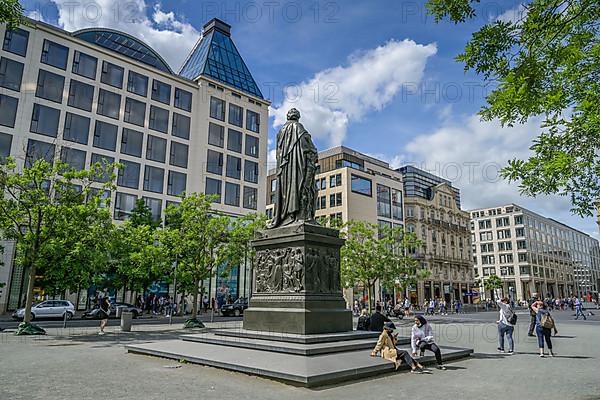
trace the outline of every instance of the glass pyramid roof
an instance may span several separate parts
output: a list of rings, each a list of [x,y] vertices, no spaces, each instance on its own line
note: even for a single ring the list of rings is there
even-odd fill
[[[178,74],[193,81],[201,75],[204,75],[229,85],[257,97],[264,99],[262,94],[234,44],[230,37],[226,34],[217,29],[212,29],[204,35],[200,41],[196,46],[180,70]]]

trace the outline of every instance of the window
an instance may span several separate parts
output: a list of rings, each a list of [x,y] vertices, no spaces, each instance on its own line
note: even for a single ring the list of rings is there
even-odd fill
[[[72,107],[78,108],[86,111],[91,112],[92,108],[94,93],[94,86],[83,83],[72,79],[70,82],[68,105]]]
[[[495,262],[495,257],[492,255],[483,255],[482,258],[482,264],[494,264]]]
[[[500,218],[497,218],[496,221],[496,226],[499,227],[507,227],[510,225],[508,217],[504,217]]]
[[[44,40],[42,51],[41,62],[45,64],[50,65],[63,70],[66,70],[69,49],[66,47],[57,43],[48,40]]]
[[[227,159],[226,174],[227,177],[238,179],[241,179],[241,159],[238,157],[227,155]]]
[[[123,83],[124,69],[121,67],[105,61],[103,61],[101,78],[101,82],[108,85],[121,89],[123,87]]]
[[[76,74],[90,79],[95,80],[97,67],[97,58],[75,50],[72,68],[72,72]]]
[[[335,188],[333,187],[341,186],[342,182],[342,178],[341,174],[338,174],[330,176],[330,188]]]
[[[138,189],[139,185],[140,169],[140,164],[135,162],[124,160],[120,160],[119,162],[124,165],[119,170],[117,181],[118,186],[126,187],[134,189]]]
[[[524,237],[525,235],[525,233],[524,228],[517,228],[516,227],[515,232],[516,237]]]
[[[529,266],[519,266],[520,275],[530,275],[531,273],[531,267]]]
[[[225,195],[224,204],[239,207],[240,201],[240,186],[237,184],[226,182],[225,187]]]
[[[481,232],[480,235],[480,241],[494,240],[493,239],[493,233],[491,232]]]
[[[499,242],[498,245],[499,251],[508,251],[512,250],[512,243],[510,242]]]
[[[163,133],[168,133],[169,117],[169,111],[155,106],[151,106],[150,111],[149,128]]]
[[[186,174],[181,173],[173,171],[169,171],[168,180],[167,195],[178,196],[186,191],[186,184],[187,178]]]
[[[277,188],[277,181],[276,179],[272,179],[271,182],[270,186],[271,188],[271,192],[275,192]]]
[[[247,109],[246,118],[246,129],[258,133],[260,129],[260,116],[258,113],[248,110]]]
[[[185,139],[189,139],[190,135],[190,131],[191,121],[190,117],[185,116],[177,113],[173,113],[172,131],[172,135],[181,138]]]
[[[11,152],[12,137],[13,136],[8,134],[0,133],[0,163],[4,162],[5,158],[9,156]]]
[[[149,208],[151,212],[152,216],[153,221],[160,221],[162,216],[162,200],[153,198],[143,197],[144,202],[145,206]]]
[[[171,92],[171,86],[155,79],[154,78],[152,88],[152,99],[165,104],[170,104]]]
[[[227,149],[233,151],[240,153],[242,152],[242,133],[236,130],[230,129],[228,129],[228,134]]]
[[[489,220],[485,220],[479,221],[479,229],[491,229],[492,225],[491,224],[491,220],[487,219]]]
[[[521,240],[517,241],[517,249],[520,250],[525,249],[527,248],[526,241],[524,240]]]
[[[257,189],[252,187],[245,186],[243,189],[243,207],[247,209],[257,210]]]
[[[521,262],[527,262],[527,253],[519,253],[518,256],[518,261]]]
[[[494,251],[494,247],[493,243],[488,243],[486,244],[481,244],[480,247],[482,253],[488,252],[492,252]]]
[[[159,193],[163,193],[164,171],[162,168],[158,168],[150,166],[145,166],[144,181],[144,190],[147,191]]]
[[[320,181],[320,189],[323,190],[327,188],[327,180],[324,178],[323,177]]]
[[[21,63],[7,58],[2,57],[0,60],[0,87],[2,87],[16,91],[20,91],[24,66],[25,65]]]
[[[156,161],[163,163],[165,162],[166,156],[166,150],[167,140],[154,136],[150,135],[148,137],[146,151],[146,159]]]
[[[125,104],[124,121],[144,128],[145,118],[146,104],[142,102],[128,97],[126,100]]]
[[[114,164],[114,158],[112,157],[92,153],[91,159],[90,163],[91,165],[98,164],[102,166],[107,165]],[[112,172],[107,172],[103,176],[94,178],[95,181],[104,183],[108,182],[111,177]]]
[[[127,91],[145,97],[147,96],[148,84],[148,77],[130,70],[128,73]]]
[[[86,153],[87,152],[67,147],[63,147],[61,150],[61,161],[70,165],[74,169],[79,171],[85,169]]]
[[[118,220],[123,220],[127,218],[130,214],[134,207],[137,201],[137,196],[118,192],[117,191],[115,201],[115,207],[114,218]]]
[[[391,218],[391,197],[390,188],[386,186],[377,184],[377,215],[381,217]]]
[[[334,194],[331,194],[330,197],[330,207],[334,207],[341,206],[342,204],[342,193],[338,193]]]
[[[521,215],[517,215],[519,216],[515,216],[514,219],[516,225],[520,225],[523,224],[523,216]]]
[[[39,134],[53,137],[57,137],[60,114],[60,110],[38,104],[34,104],[31,120],[30,131]]]
[[[402,220],[403,218],[402,203],[402,191],[400,190],[393,189],[391,190],[392,204],[392,218],[396,220]]]
[[[55,147],[53,144],[48,143],[31,139],[29,139],[28,142],[26,156],[26,161],[25,163],[26,167],[30,167],[38,160],[43,159],[47,161],[48,163],[53,164],[54,159]]]
[[[217,146],[223,148],[224,146],[224,127],[211,122],[209,125],[208,143],[212,145]]]
[[[408,217],[414,217],[414,208],[413,206],[409,206],[406,208],[407,216]]]
[[[175,88],[175,96],[174,107],[190,112],[192,104],[192,93],[178,88]]]
[[[221,121],[225,121],[225,101],[222,100],[211,96],[210,101],[210,117],[217,119]]]
[[[121,96],[118,94],[107,91],[101,88],[99,92],[97,113],[114,119],[119,119]]]
[[[258,176],[259,174],[258,163],[252,161],[246,160],[244,162],[244,181],[252,183],[258,183]]]
[[[372,182],[371,180],[357,175],[351,174],[351,190],[352,192],[368,196],[372,196]]]
[[[221,203],[221,181],[216,179],[208,178],[206,178],[205,194],[208,195],[212,195],[216,196],[215,200],[213,201],[216,203]]]
[[[90,120],[89,118],[75,114],[67,112],[65,119],[65,123],[63,133],[63,139],[77,143],[83,144],[87,145],[89,136]]]
[[[65,78],[59,75],[40,69],[39,72],[36,91],[36,97],[46,99],[58,103],[62,102],[64,88]]]
[[[0,125],[4,126],[8,126],[10,128],[15,128],[15,121],[17,117],[17,107],[19,104],[19,99],[1,94],[0,95]]]
[[[170,162],[169,160],[170,165],[179,166],[177,167],[187,168],[188,162],[188,147],[187,145],[172,141],[170,151]]]
[[[512,237],[511,236],[510,229],[505,229],[507,230],[499,230],[497,231],[497,235],[498,239],[503,239]]]
[[[249,156],[251,156],[257,158],[259,157],[259,138],[254,137],[250,135],[246,135],[245,142],[245,154]]]
[[[222,175],[223,159],[223,154],[209,149],[207,156],[207,171],[215,174]]]
[[[29,33],[28,31],[18,28],[14,30],[6,30],[4,39],[3,44],[3,50],[15,54],[25,57],[26,55],[28,45]]]
[[[93,144],[94,148],[95,147],[112,151],[116,151],[117,132],[119,128],[115,125],[111,124],[100,121],[96,121],[95,128]]]
[[[123,128],[122,133],[122,137],[120,151],[121,153],[137,157],[142,157],[143,133],[141,132],[126,128]]]
[[[513,261],[513,255],[511,254],[501,254],[499,257],[500,263],[504,263],[502,264],[508,263],[512,263]]]
[[[228,122],[233,125],[240,127],[244,126],[243,125],[243,108],[239,106],[230,103],[229,106],[229,113]]]

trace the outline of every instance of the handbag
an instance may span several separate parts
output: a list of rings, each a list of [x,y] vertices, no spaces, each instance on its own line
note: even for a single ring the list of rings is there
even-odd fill
[[[555,323],[551,315],[549,314],[544,314],[541,319],[541,324],[543,328],[552,329],[555,327]]]

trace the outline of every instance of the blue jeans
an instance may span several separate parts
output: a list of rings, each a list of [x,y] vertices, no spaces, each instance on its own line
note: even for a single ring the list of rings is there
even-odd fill
[[[546,342],[547,346],[547,347],[551,352],[552,348],[552,344],[551,337],[552,330],[548,328],[545,328],[537,324],[536,329],[536,333],[538,340],[538,347],[542,349],[544,348],[544,341]]]
[[[514,343],[513,338],[514,326],[510,326],[500,322],[498,326],[499,342],[499,349],[504,351],[504,335],[506,334],[508,340],[509,352],[514,351]]]
[[[581,314],[585,321],[587,319],[585,315],[582,310],[582,308],[581,306],[577,306],[576,309],[576,315],[575,319],[577,320]]]

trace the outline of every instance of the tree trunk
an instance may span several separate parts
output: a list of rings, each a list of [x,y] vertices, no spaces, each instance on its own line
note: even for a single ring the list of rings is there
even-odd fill
[[[28,281],[27,292],[25,310],[23,322],[27,323],[31,323],[31,311],[33,299],[33,292],[36,269],[34,265],[32,264],[29,269],[29,279]]]
[[[191,319],[195,319],[197,318],[198,310],[198,300],[200,280],[198,280],[196,286],[196,290],[194,290],[193,301],[193,306]]]
[[[372,304],[372,287],[370,282],[367,282],[368,298],[368,311],[370,315],[372,311],[371,302]]]

